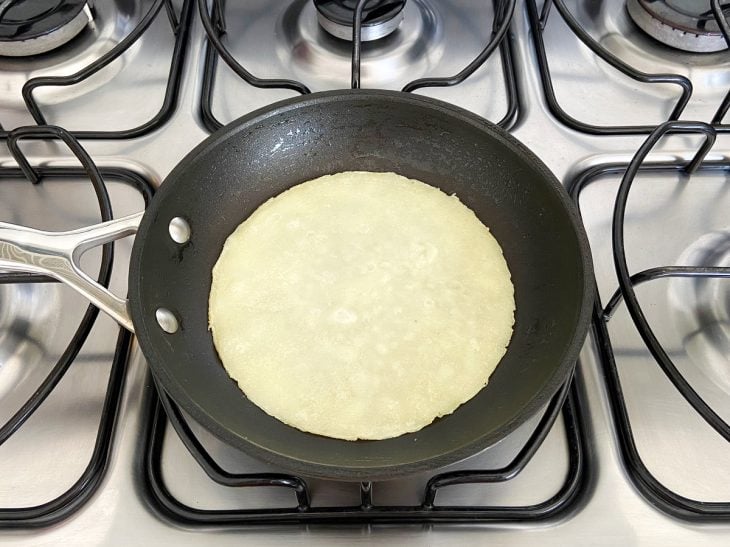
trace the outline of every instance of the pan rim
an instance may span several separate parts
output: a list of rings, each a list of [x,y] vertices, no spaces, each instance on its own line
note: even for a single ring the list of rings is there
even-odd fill
[[[588,239],[578,212],[564,187],[550,170],[529,148],[498,126],[475,114],[456,106],[428,97],[397,91],[368,89],[325,91],[283,100],[249,113],[228,124],[205,139],[186,155],[165,178],[165,182],[178,178],[189,166],[214,149],[223,141],[268,118],[304,107],[337,101],[367,101],[387,99],[437,110],[486,132],[505,146],[517,152],[540,174],[567,214],[580,252],[582,271],[581,305],[572,338],[566,346],[560,365],[555,367],[542,386],[514,415],[499,428],[472,441],[436,456],[390,465],[349,465],[345,467],[326,463],[296,459],[250,441],[242,435],[231,432],[195,400],[187,396],[184,387],[159,364],[162,360],[148,334],[141,301],[142,281],[140,263],[144,237],[137,237],[133,247],[128,281],[130,306],[133,321],[141,349],[161,387],[188,414],[221,440],[253,456],[303,475],[344,481],[387,480],[422,471],[436,469],[467,458],[499,442],[542,409],[570,376],[587,336],[594,298],[593,265]],[[140,224],[139,233],[144,235],[156,220],[156,204],[161,203],[173,186],[162,183]]]

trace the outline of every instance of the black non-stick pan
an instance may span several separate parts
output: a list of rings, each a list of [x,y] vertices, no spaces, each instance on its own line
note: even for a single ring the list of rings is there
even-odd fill
[[[571,373],[587,329],[592,300],[592,270],[586,237],[568,196],[557,180],[529,150],[501,129],[462,109],[420,96],[396,92],[358,90],[315,94],[285,101],[252,113],[220,129],[188,154],[166,179],[145,213],[73,232],[46,233],[8,225],[0,225],[0,267],[45,273],[67,282],[134,332],[160,386],[192,417],[224,441],[266,461],[306,475],[346,480],[380,480],[441,466],[465,458],[497,442],[542,408]],[[485,388],[451,414],[414,433],[387,440],[350,442],[304,433],[266,414],[243,395],[219,362],[208,327],[208,301],[212,270],[227,236],[262,203],[293,185],[324,175],[349,170],[392,171],[456,194],[492,231],[503,249],[515,286],[516,322],[508,350]],[[78,255],[86,249],[137,231],[129,275],[129,301],[113,297],[78,270]],[[283,376],[276,379],[292,391],[300,389]]]

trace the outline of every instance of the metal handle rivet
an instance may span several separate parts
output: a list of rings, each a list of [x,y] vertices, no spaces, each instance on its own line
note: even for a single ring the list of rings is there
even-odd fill
[[[155,313],[156,319],[161,329],[166,332],[172,334],[179,330],[179,324],[178,320],[174,314],[169,310],[165,308],[158,308]]]
[[[169,234],[172,240],[179,244],[187,243],[190,239],[191,233],[191,228],[187,221],[181,217],[174,217],[169,224]]]

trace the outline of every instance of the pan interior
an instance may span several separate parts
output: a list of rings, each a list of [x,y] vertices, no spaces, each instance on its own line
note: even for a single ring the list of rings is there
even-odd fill
[[[453,462],[496,442],[539,409],[571,371],[587,326],[589,304],[587,248],[561,188],[540,162],[495,126],[463,111],[429,99],[395,92],[360,91],[317,94],[280,103],[272,109],[256,112],[220,130],[189,154],[167,178],[144,218],[135,246],[129,285],[134,323],[145,355],[165,390],[198,421],[229,443],[269,461],[306,474],[352,480],[388,478]],[[219,362],[208,327],[207,311],[212,269],[229,234],[261,204],[295,184],[340,171],[392,171],[456,194],[490,229],[501,245],[513,278],[516,306],[514,333],[509,349],[484,389],[454,412],[417,432],[386,440],[351,442],[304,433],[269,416],[246,399]],[[175,217],[184,217],[191,229],[190,241],[181,245],[171,239],[167,225]],[[181,326],[175,334],[165,333],[156,323],[155,312],[160,307],[172,310]],[[283,377],[278,380],[292,391],[298,389]]]

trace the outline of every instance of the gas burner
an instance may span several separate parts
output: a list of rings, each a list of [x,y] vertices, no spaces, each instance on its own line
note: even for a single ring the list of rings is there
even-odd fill
[[[701,53],[706,52],[715,52],[727,49],[727,45],[720,31],[711,9],[710,0],[627,0],[627,9],[632,19],[643,31],[660,42],[671,47],[684,51]]]
[[[402,12],[403,21],[397,31],[384,39],[367,42],[362,49],[361,70],[367,77],[369,86],[384,88],[401,87],[410,80],[427,75],[430,68],[439,65],[444,54],[443,42],[445,29],[452,29],[446,22],[458,19],[443,19],[452,14],[446,9],[439,10],[438,0],[414,0],[406,3]],[[278,50],[283,61],[294,68],[297,75],[317,74],[320,80],[317,84],[318,89],[349,87],[352,51],[352,42],[333,38],[330,33],[323,31],[317,20],[317,11],[312,0],[298,0],[289,3],[276,23],[277,35],[282,41]],[[480,36],[464,32],[462,36],[463,46],[478,52]],[[255,47],[256,41],[252,39],[239,45],[241,53]]]
[[[362,15],[361,37],[363,41],[373,41],[389,35],[399,27],[403,19],[403,10],[407,0],[371,0],[365,4]],[[318,21],[322,28],[335,37],[345,40],[352,40],[354,12],[358,0],[314,0],[314,4],[317,10]]]
[[[90,8],[85,0],[1,0],[0,5],[0,55],[17,57],[34,55],[47,52],[62,46],[81,32],[93,18]]]

